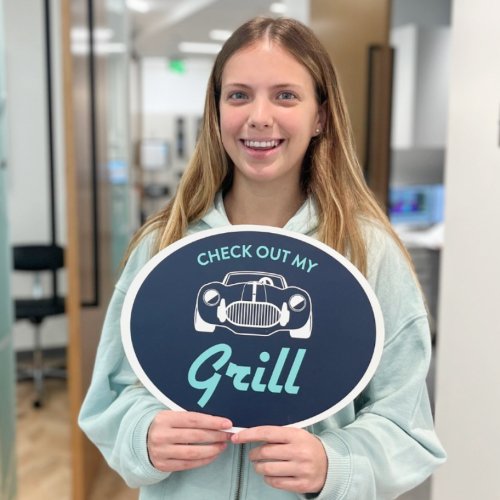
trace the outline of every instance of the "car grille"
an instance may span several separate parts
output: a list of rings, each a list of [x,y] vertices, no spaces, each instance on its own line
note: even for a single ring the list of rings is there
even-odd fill
[[[260,302],[238,301],[229,305],[227,309],[227,316],[229,321],[234,324],[239,326],[258,327],[268,327],[276,325],[279,321],[280,317],[280,309],[274,305]]]

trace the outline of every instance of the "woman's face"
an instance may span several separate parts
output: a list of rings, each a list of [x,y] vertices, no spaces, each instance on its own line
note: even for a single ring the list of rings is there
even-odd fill
[[[311,139],[322,128],[323,112],[316,99],[313,80],[307,69],[285,50],[275,43],[264,40],[242,49],[229,58],[222,73],[221,96],[219,105],[222,142],[226,151],[235,165],[234,180],[253,183],[273,183],[282,188],[299,182],[302,162]]]

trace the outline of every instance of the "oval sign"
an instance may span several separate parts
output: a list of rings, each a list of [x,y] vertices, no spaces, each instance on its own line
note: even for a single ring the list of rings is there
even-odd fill
[[[228,417],[237,429],[263,425],[290,425],[303,427],[321,420],[345,407],[362,391],[373,375],[381,357],[384,333],[382,314],[377,300],[367,281],[349,261],[326,245],[306,236],[284,230],[261,226],[231,226],[201,232],[181,239],[158,253],[142,269],[134,279],[126,296],[121,318],[122,339],[127,357],[138,378],[153,395],[171,409],[196,411]]]

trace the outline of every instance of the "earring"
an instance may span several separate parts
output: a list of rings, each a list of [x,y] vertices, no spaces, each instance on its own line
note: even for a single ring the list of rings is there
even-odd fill
[[[315,133],[318,134],[321,132],[320,128],[316,128]]]

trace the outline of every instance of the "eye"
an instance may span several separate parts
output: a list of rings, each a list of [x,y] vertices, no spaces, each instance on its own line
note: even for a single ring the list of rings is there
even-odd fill
[[[293,92],[287,91],[283,91],[279,93],[277,97],[278,100],[287,100],[285,101],[293,100],[297,99],[297,97]]]
[[[240,91],[235,91],[228,94],[228,100],[238,101],[247,99],[248,97],[244,92]]]

